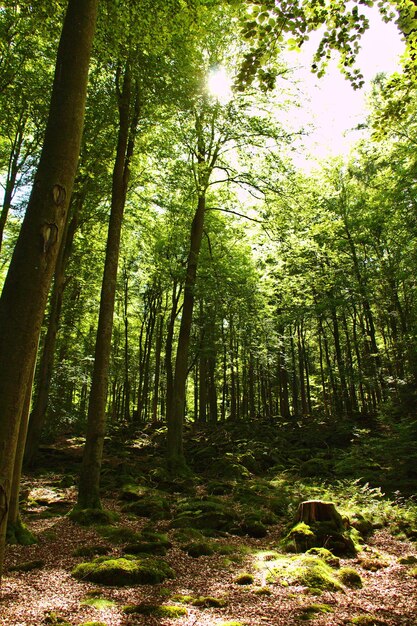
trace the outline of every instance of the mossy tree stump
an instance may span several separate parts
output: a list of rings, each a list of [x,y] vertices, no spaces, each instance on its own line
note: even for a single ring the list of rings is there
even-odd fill
[[[318,500],[311,500],[300,503],[297,513],[296,522],[303,522],[308,525],[314,524],[318,522],[331,522],[337,530],[338,529],[343,530],[344,526],[343,519],[332,502],[326,502]]]
[[[356,548],[349,529],[345,527],[344,520],[332,502],[326,502],[318,500],[304,501],[299,506],[296,517],[296,524],[290,531],[287,536],[285,542],[288,549],[302,552],[315,547],[324,547],[330,550],[334,554],[339,556],[356,554]]]

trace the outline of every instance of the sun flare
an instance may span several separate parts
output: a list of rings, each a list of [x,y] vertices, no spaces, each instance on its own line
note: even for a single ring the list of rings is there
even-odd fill
[[[210,72],[207,83],[209,93],[216,98],[223,104],[227,103],[231,99],[232,93],[232,81],[224,68],[220,68]]]

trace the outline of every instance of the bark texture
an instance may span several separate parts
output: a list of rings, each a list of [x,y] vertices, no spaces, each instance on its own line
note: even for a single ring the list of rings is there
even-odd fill
[[[69,0],[59,46],[49,115],[42,153],[25,216],[12,258],[0,300],[0,576],[4,558],[5,535],[10,493],[20,421],[33,361],[37,348],[40,329],[67,213],[77,167],[84,117],[89,64],[97,14],[98,0]]]

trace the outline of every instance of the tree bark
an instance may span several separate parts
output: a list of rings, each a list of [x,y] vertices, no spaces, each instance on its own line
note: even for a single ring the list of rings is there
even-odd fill
[[[11,483],[21,414],[30,378],[30,371],[37,348],[40,330],[76,173],[83,127],[89,64],[97,14],[98,0],[69,0],[59,46],[49,114],[43,148],[31,195],[9,268],[0,301],[0,577],[4,558],[4,542]]]
[[[130,70],[130,62],[126,61],[122,87],[119,91],[119,131],[116,158],[113,173],[111,211],[108,232],[105,263],[102,284],[95,351],[95,356],[88,411],[87,432],[80,478],[77,504],[81,508],[101,508],[100,492],[100,477],[106,420],[106,408],[107,388],[113,321],[121,231],[129,174],[130,161],[134,150],[134,142],[138,118],[138,95],[134,107],[132,116],[132,90]]]
[[[185,466],[185,461],[183,449],[183,423],[185,407],[185,399],[186,381],[188,370],[188,357],[195,296],[194,291],[196,281],[198,260],[203,234],[205,210],[205,195],[199,195],[196,210],[191,227],[190,248],[187,264],[186,277],[184,288],[184,298],[175,365],[173,388],[173,395],[172,412],[168,416],[167,453],[169,467],[174,473]]]

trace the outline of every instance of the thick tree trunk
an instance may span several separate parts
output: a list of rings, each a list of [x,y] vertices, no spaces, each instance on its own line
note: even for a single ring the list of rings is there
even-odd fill
[[[134,114],[131,119],[132,93],[130,71],[130,64],[128,60],[125,67],[122,89],[119,94],[119,130],[117,151],[113,174],[111,211],[108,232],[105,263],[102,284],[93,373],[88,410],[87,432],[78,492],[78,507],[83,508],[101,508],[100,493],[100,478],[106,419],[105,412],[106,408],[107,388],[113,321],[121,231],[129,174],[130,161],[134,150],[134,141],[138,119],[137,100]]]
[[[65,230],[54,276],[54,283],[50,303],[50,309],[47,332],[45,338],[41,357],[39,361],[35,395],[28,429],[24,459],[25,465],[29,466],[33,464],[37,454],[42,430],[45,420],[51,381],[52,377],[54,361],[56,339],[58,331],[64,292],[67,283],[65,279],[65,272],[78,222],[78,210],[76,210],[70,222]]]
[[[199,195],[197,207],[191,227],[190,248],[188,259],[184,289],[184,298],[177,350],[173,386],[173,400],[172,413],[168,415],[167,453],[168,463],[173,472],[180,470],[186,465],[183,450],[183,425],[185,406],[186,381],[188,370],[188,357],[195,296],[194,291],[196,281],[198,260],[203,234],[205,210],[205,195]]]
[[[29,384],[31,367],[36,353],[41,325],[71,196],[78,160],[83,126],[89,63],[97,13],[98,0],[69,0],[58,52],[49,116],[43,148],[31,195],[0,300],[0,577],[4,558],[4,541],[10,492],[19,427],[19,420]]]

